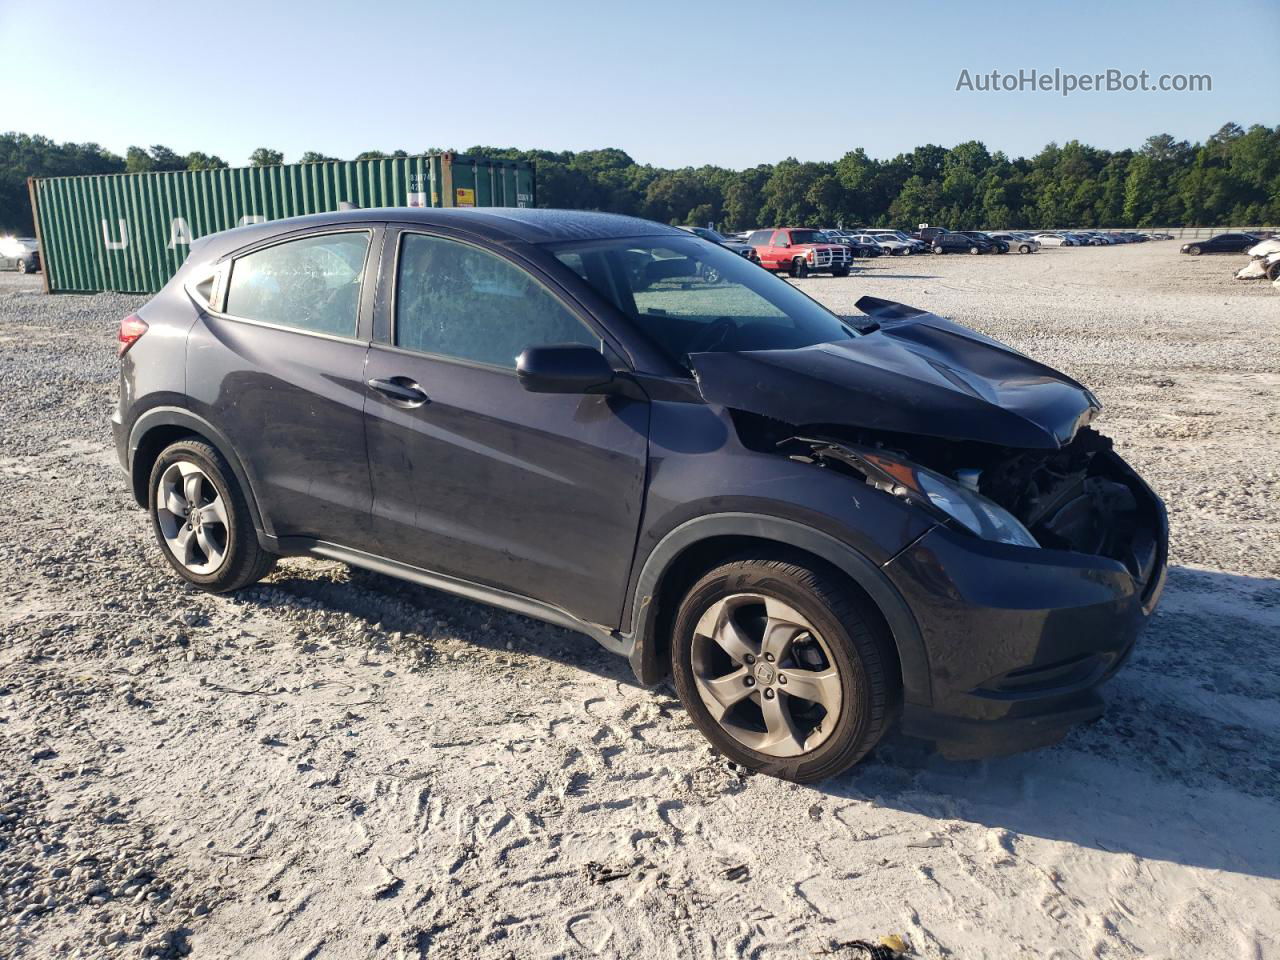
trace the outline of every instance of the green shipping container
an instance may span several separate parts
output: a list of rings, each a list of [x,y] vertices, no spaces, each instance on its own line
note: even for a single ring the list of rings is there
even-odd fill
[[[352,203],[361,208],[406,206],[455,207],[532,207],[536,199],[532,165],[450,154],[420,156],[229,169],[31,179],[29,185],[47,292],[158,292],[185,260],[191,240],[249,223],[338,210]]]

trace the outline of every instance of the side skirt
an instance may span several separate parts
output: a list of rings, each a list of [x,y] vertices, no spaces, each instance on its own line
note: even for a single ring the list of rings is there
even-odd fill
[[[588,635],[611,653],[630,658],[635,641],[603,626],[583,621],[561,608],[517,594],[404,564],[394,560],[324,541],[307,538],[289,537],[275,539],[272,549],[284,555],[313,555],[340,561],[358,567],[487,604]]]

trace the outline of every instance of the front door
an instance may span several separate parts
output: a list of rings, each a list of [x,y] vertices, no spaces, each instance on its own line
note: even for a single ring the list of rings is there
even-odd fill
[[[368,387],[366,429],[373,489],[373,526],[383,554],[393,560],[534,598],[597,624],[617,626],[638,529],[646,471],[648,403],[619,396],[536,394],[521,389],[514,362],[524,347],[562,343],[602,344],[577,308],[509,256],[459,239],[406,230],[398,237],[394,272],[382,281],[393,288],[381,300],[390,316],[385,340],[372,345],[365,370]]]

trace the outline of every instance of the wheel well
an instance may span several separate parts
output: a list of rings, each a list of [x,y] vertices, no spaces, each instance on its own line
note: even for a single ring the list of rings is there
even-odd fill
[[[647,632],[646,642],[654,645],[649,661],[661,675],[669,674],[671,633],[680,602],[689,589],[702,575],[724,562],[745,556],[755,559],[784,559],[826,572],[842,580],[862,601],[861,606],[873,618],[888,640],[888,652],[893,657],[889,672],[901,682],[902,670],[894,636],[880,608],[861,586],[843,570],[811,552],[772,540],[748,536],[725,535],[707,538],[691,545],[678,555],[663,572],[654,592],[651,628]]]
[[[134,499],[141,506],[146,507],[148,500],[148,482],[152,468],[162,451],[173,443],[183,439],[197,439],[212,444],[211,440],[188,427],[176,425],[160,425],[151,429],[142,437],[137,449],[134,453],[131,466],[131,483]]]

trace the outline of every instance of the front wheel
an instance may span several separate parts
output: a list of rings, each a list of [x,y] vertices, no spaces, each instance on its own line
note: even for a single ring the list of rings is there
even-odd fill
[[[944,253],[944,248],[940,245],[936,245],[932,248],[932,252],[936,255],[940,255]]]
[[[1280,260],[1279,260],[1269,265],[1266,269],[1266,277],[1268,280],[1275,281],[1280,278]]]
[[[850,276],[850,268],[846,267],[832,269],[832,273],[833,277],[842,278]]]
[[[208,443],[192,439],[173,443],[159,455],[150,473],[148,509],[157,541],[169,565],[185,580],[210,592],[227,592],[261,580],[274,567],[277,557],[260,547],[245,496],[224,457]]]
[[[803,259],[798,258],[793,261],[791,275],[797,279],[804,279],[808,277],[809,269],[807,262]]]
[[[978,255],[981,253],[981,249],[977,246],[970,246],[969,251],[970,255]]]
[[[798,782],[809,782],[835,775],[858,761],[874,748],[890,725],[900,692],[889,641],[875,616],[849,584],[831,570],[780,560],[744,558],[720,565],[700,578],[687,593],[677,612],[671,650],[675,688],[698,728],[718,750],[742,766]]]
[[[16,269],[19,274],[29,274],[31,270],[29,263],[25,258],[20,258],[15,262]]]
[[[1201,247],[1197,246],[1192,246],[1188,251],[1189,254],[1193,256],[1199,256],[1202,252]]]

